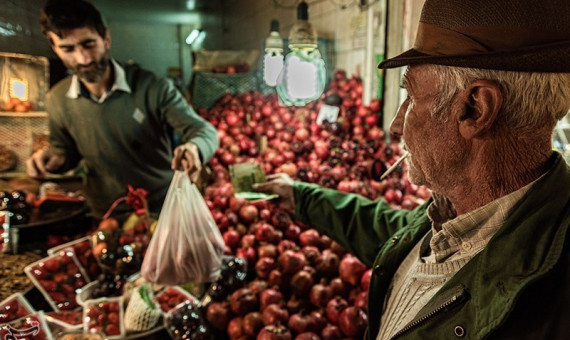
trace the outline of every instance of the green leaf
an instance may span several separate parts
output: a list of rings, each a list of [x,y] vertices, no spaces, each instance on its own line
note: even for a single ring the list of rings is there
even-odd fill
[[[154,310],[156,307],[156,306],[152,300],[152,299],[148,290],[146,286],[140,286],[138,290],[141,298],[147,305],[150,309]]]

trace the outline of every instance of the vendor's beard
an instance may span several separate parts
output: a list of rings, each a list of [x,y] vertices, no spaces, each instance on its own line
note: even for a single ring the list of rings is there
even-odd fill
[[[107,68],[109,64],[109,57],[106,52],[98,61],[93,62],[88,65],[78,65],[72,70],[74,74],[76,74],[80,80],[89,83],[96,83],[100,81],[104,76],[106,72]]]

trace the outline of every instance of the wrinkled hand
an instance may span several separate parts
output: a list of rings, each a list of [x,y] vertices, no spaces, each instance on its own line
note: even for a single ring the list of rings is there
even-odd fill
[[[192,143],[185,143],[176,147],[173,154],[173,158],[171,166],[173,170],[177,170],[181,167],[190,177],[190,178],[194,183],[198,180],[200,173],[202,169],[202,165],[199,154],[199,151],[196,145]]]
[[[280,196],[276,200],[277,204],[282,208],[292,213],[294,212],[295,206],[293,188],[294,181],[291,177],[284,173],[278,173],[271,175],[267,176],[268,182],[262,183],[258,183],[253,185],[253,190],[269,194],[276,194]]]
[[[43,177],[46,173],[55,171],[61,167],[66,161],[66,157],[62,154],[55,153],[49,149],[42,149],[35,152],[26,162],[26,171],[27,175],[31,177],[38,178]]]

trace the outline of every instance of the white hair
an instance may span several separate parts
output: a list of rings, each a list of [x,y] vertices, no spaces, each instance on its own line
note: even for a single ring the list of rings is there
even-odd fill
[[[432,109],[432,113],[439,118],[444,119],[445,110],[454,96],[466,88],[469,84],[478,79],[483,79],[494,81],[499,87],[503,96],[503,104],[499,112],[499,117],[509,128],[527,130],[534,127],[543,127],[547,126],[554,128],[558,120],[564,118],[570,109],[570,73],[540,73],[505,71],[455,67],[435,65],[425,65],[427,71],[436,75],[439,94],[435,100]]]

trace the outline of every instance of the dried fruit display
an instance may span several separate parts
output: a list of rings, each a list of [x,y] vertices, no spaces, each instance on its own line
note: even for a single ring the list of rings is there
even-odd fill
[[[15,152],[6,147],[2,145],[0,145],[0,172],[5,171],[11,170],[16,167],[17,161],[17,157]]]

